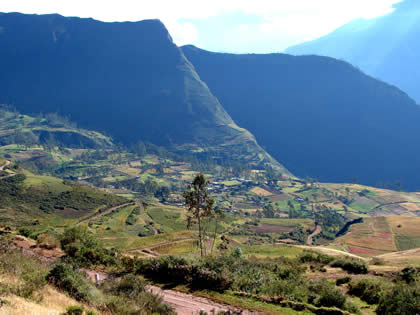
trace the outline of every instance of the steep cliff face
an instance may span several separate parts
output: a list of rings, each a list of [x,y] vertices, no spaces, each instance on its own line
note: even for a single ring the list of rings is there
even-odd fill
[[[182,52],[173,42],[164,25],[159,20],[147,20],[138,22],[104,23],[90,19],[68,18],[57,15],[26,15],[13,13],[0,15],[0,88],[0,102],[14,105],[21,111],[28,113],[45,112],[57,112],[63,115],[68,115],[82,127],[104,131],[112,135],[120,141],[128,143],[139,139],[174,148],[187,148],[190,144],[198,145],[222,159],[230,155],[229,148],[236,152],[242,150],[248,155],[236,158],[261,164],[268,162],[277,164],[256,142],[254,137],[245,130],[238,128],[219,102],[201,80]]]
[[[404,93],[396,88],[366,75],[348,63],[327,57],[311,56],[298,57],[282,54],[260,55],[256,54],[242,55],[215,53],[202,50],[192,46],[184,46],[183,50],[185,55],[194,65],[199,75],[208,85],[227,111],[239,124],[253,133],[264,148],[288,167],[291,172],[301,177],[310,176],[322,181],[349,182],[355,179],[359,182],[372,185],[379,183],[401,181],[405,189],[420,189],[420,180],[414,175],[420,171],[420,148],[417,144],[420,136],[420,107]]]

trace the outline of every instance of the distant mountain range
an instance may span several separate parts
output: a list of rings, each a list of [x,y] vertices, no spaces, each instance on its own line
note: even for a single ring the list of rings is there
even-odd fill
[[[240,55],[208,52],[192,46],[184,46],[183,50],[185,55],[194,65],[198,73],[235,121],[252,132],[264,148],[296,175],[301,177],[310,176],[322,181],[340,182],[353,180],[366,184],[375,185],[379,183],[401,181],[404,188],[415,189],[420,188],[420,182],[416,174],[420,173],[420,148],[417,144],[420,136],[420,107],[404,93],[394,87],[366,75],[348,63],[327,57],[309,56],[298,57],[282,54],[260,55],[256,54]]]
[[[332,58],[312,56],[300,57],[279,54],[263,55],[239,55],[212,53],[190,46],[179,48],[173,43],[164,25],[156,19],[138,22],[104,23],[90,19],[68,18],[57,15],[27,15],[12,13],[0,15],[0,103],[12,104],[23,113],[54,112],[68,116],[82,127],[97,130],[112,136],[114,140],[129,144],[141,140],[165,146],[175,151],[186,151],[206,157],[263,167],[268,164],[289,175],[291,173],[276,161],[283,162],[295,175],[313,177],[323,181],[356,181],[367,184],[401,181],[405,189],[418,189],[420,182],[413,174],[420,172],[420,147],[416,145],[420,134],[420,108],[407,95],[396,88],[367,76],[349,64]]]
[[[148,20],[131,23],[105,23],[90,19],[68,18],[57,15],[29,15],[11,13],[0,15],[0,103],[13,105],[23,113],[54,112],[68,116],[83,127],[108,133],[121,142],[132,143],[140,139],[175,149],[193,150],[208,154],[219,159],[231,159],[263,166],[268,163],[287,173],[285,169],[262,149],[248,131],[239,128],[196,73],[194,68],[175,44],[163,24],[157,20]]]
[[[419,38],[420,30],[420,0],[406,0],[394,5],[395,10],[387,15],[373,19],[361,19],[355,20],[343,26],[331,33],[316,40],[288,48],[285,52],[296,55],[313,54],[327,56],[345,60],[355,65],[370,75],[395,85],[406,92],[420,104],[420,60],[419,56],[420,44]]]

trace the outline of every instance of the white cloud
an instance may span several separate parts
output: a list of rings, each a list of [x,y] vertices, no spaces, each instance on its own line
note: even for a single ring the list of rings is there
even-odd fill
[[[25,13],[59,13],[66,16],[92,17],[104,21],[133,21],[154,18],[159,18],[165,23],[177,44],[194,43],[199,37],[199,31],[192,22],[182,22],[181,19],[204,19],[226,13],[236,12],[263,17],[265,22],[257,27],[259,32],[276,36],[286,35],[296,41],[311,39],[325,34],[337,27],[355,18],[363,17],[368,18],[384,14],[390,11],[390,5],[402,0],[280,0],[204,0],[111,0],[4,0],[0,0],[0,11],[5,12],[15,11]],[[242,29],[250,30],[245,24]],[[249,28],[256,28],[255,24]]]

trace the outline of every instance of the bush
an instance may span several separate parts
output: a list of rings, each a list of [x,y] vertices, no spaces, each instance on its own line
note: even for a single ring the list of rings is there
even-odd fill
[[[336,279],[336,284],[337,286],[341,286],[341,285],[349,283],[352,279],[352,278],[347,276],[345,277]]]
[[[411,267],[406,267],[408,268],[404,268],[398,275],[398,279],[399,279],[406,282],[408,284],[410,284],[416,282],[420,275],[420,270],[419,268]]]
[[[231,286],[232,282],[226,273],[218,273],[212,270],[203,269],[197,268],[193,268],[195,269],[192,275],[191,286],[196,289],[210,289],[216,291],[222,292],[226,290]]]
[[[377,257],[373,257],[371,263],[371,264],[379,266],[385,265],[385,261],[382,259]]]
[[[47,273],[47,266],[37,258],[24,256],[20,251],[10,249],[7,244],[0,244],[0,274],[5,274],[17,279],[19,281],[6,283],[0,287],[0,292],[6,293],[11,293],[25,298],[29,298],[37,300],[40,300],[41,296],[39,293],[46,283],[45,276]]]
[[[81,226],[76,226],[66,230],[60,239],[61,247],[67,255],[82,265],[96,265],[100,264],[105,265],[113,265],[118,264],[115,253],[104,248],[102,244],[89,232],[87,227]]]
[[[192,273],[192,264],[188,262],[183,258],[172,256],[168,256],[166,257],[161,257],[156,259],[144,261],[140,261],[140,262],[137,268],[137,272],[143,274],[152,279],[166,283],[189,283],[191,280],[190,276]]]
[[[79,272],[72,269],[73,268],[63,263],[59,263],[49,272],[46,278],[48,281],[58,288],[66,292],[77,300],[86,302],[90,302],[93,296],[93,292],[97,289]]]
[[[357,274],[367,274],[369,271],[367,264],[363,261],[356,259],[347,258],[343,258],[335,261],[330,265],[333,267],[337,267],[342,269],[350,273]]]
[[[332,262],[334,259],[333,257],[323,254],[305,250],[299,257],[300,262],[303,263],[315,263],[323,265],[326,265]]]
[[[105,286],[105,291],[113,295],[119,296],[123,296],[127,298],[134,299],[138,298],[141,294],[145,292],[145,288],[146,284],[144,280],[132,274],[128,274],[120,279],[115,280],[111,282],[108,286],[109,287]]]
[[[82,306],[69,306],[68,308],[67,306],[66,313],[63,315],[83,315],[84,309]]]
[[[142,279],[132,274],[128,274],[121,278],[117,279],[112,279],[105,282],[101,286],[106,294],[106,306],[109,311],[114,314],[174,314],[173,309],[164,303],[162,297],[145,291],[145,281]]]
[[[378,315],[385,315],[392,314],[405,315],[420,314],[420,287],[409,287],[405,285],[399,285],[401,286],[394,287],[394,289],[383,296],[380,300],[378,307],[376,311]]]
[[[357,280],[350,282],[349,287],[349,294],[356,296],[360,298],[369,304],[376,304],[380,301],[381,297],[385,295],[387,291],[390,290],[392,285],[384,280],[374,279],[360,279],[362,280]]]
[[[330,307],[335,307],[343,309],[346,302],[346,297],[342,294],[340,290],[338,289],[332,284],[325,280],[321,280],[310,284],[310,290],[316,295],[318,295],[318,299],[315,300],[315,305],[319,306]]]

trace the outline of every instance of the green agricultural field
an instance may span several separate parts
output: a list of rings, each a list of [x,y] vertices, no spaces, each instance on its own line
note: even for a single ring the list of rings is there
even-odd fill
[[[244,255],[249,256],[254,256],[258,258],[272,258],[281,257],[294,258],[303,252],[303,249],[296,247],[284,245],[278,245],[265,245],[247,246],[243,245],[240,247],[242,250]]]
[[[260,220],[261,223],[266,224],[283,226],[288,227],[295,227],[299,225],[301,225],[306,229],[314,229],[315,225],[313,220],[309,219],[292,219],[284,218],[286,219],[276,218],[264,218]]]
[[[224,184],[226,186],[231,187],[229,186],[234,186],[241,185],[241,182],[240,182],[236,180],[232,180],[228,181],[225,181],[221,183]]]
[[[182,213],[166,210],[161,207],[152,206],[146,209],[146,212],[148,215],[159,229],[164,232],[176,232],[181,231],[186,229],[186,222],[185,218],[180,214]]]

